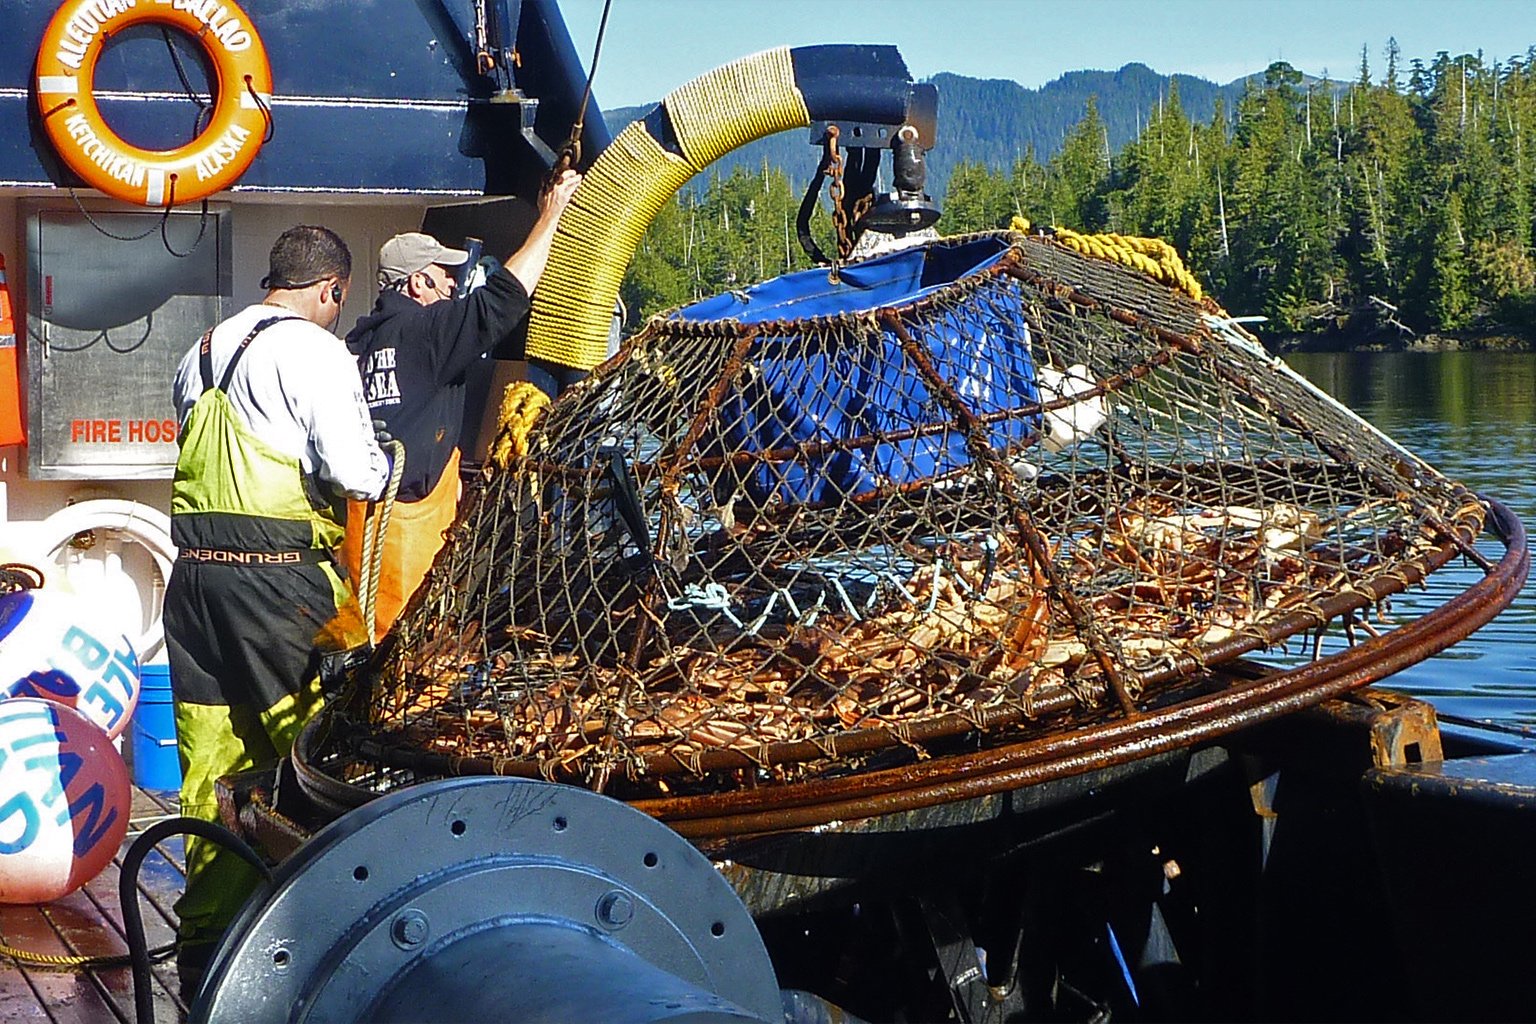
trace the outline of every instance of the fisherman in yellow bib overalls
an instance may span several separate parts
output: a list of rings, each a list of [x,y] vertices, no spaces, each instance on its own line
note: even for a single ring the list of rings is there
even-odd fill
[[[222,321],[185,354],[176,375],[173,394],[182,429],[172,496],[172,537],[180,552],[164,597],[164,620],[183,773],[181,813],[217,822],[214,781],[223,774],[276,764],[320,702],[319,667],[325,652],[363,644],[360,615],[337,613],[356,601],[331,557],[342,536],[345,498],[378,498],[389,474],[388,460],[375,440],[355,363],[342,341],[331,333],[350,285],[351,259],[345,243],[326,228],[300,226],[282,233],[271,251],[266,299]],[[251,867],[215,845],[193,837],[187,841],[186,891],[179,901],[178,957],[184,992],[194,993],[218,940],[257,882]]]

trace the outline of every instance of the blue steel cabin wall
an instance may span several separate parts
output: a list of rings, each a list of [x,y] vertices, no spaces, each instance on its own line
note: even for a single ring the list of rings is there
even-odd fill
[[[235,190],[483,195],[529,194],[544,171],[543,162],[520,136],[517,104],[487,103],[497,84],[474,70],[472,0],[338,0],[322,4],[298,4],[288,0],[244,0],[242,6],[267,47],[275,84],[275,131]],[[55,0],[6,0],[6,29],[0,32],[0,187],[78,185],[81,181],[60,162],[42,131],[31,87],[38,42],[60,4]],[[101,58],[97,88],[126,95],[100,98],[104,117],[123,139],[150,148],[167,148],[189,140],[195,107],[185,96],[157,28],[140,25]],[[517,87],[540,100],[535,129],[550,148],[563,142],[585,86],[584,72],[554,0],[525,0],[505,6],[519,11]],[[595,101],[588,106],[586,155],[589,161],[609,140]],[[159,102],[143,102],[143,93],[162,94]]]

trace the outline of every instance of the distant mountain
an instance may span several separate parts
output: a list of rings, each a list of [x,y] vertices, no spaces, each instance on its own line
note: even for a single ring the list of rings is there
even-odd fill
[[[966,158],[998,169],[1009,169],[1032,146],[1038,162],[1048,161],[1083,115],[1089,97],[1094,95],[1114,152],[1133,139],[1176,81],[1182,108],[1193,121],[1209,121],[1219,97],[1230,117],[1244,89],[1244,79],[1221,85],[1189,75],[1163,75],[1140,63],[1130,63],[1115,71],[1071,71],[1035,90],[1009,80],[975,78],[943,72],[929,79],[939,91],[939,144],[928,154],[929,192],[940,197],[953,167]],[[722,157],[714,166],[724,174],[736,166],[759,167],[764,163],[784,169],[798,188],[813,174],[819,156],[807,130],[795,130],[759,140]],[[648,105],[605,110],[605,119],[614,133],[652,108]]]

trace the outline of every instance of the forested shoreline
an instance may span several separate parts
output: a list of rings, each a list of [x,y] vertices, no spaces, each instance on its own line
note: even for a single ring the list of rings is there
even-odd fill
[[[1536,131],[1536,47],[1522,59],[1489,63],[1477,54],[1401,64],[1395,43],[1388,43],[1384,74],[1373,76],[1364,51],[1355,82],[1310,81],[1281,61],[1252,81],[1231,112],[1219,103],[1207,122],[1187,118],[1174,85],[1136,138],[1115,154],[1093,100],[1054,156],[1041,163],[1027,150],[1007,170],[962,161],[950,175],[940,229],[947,234],[1004,227],[1018,215],[1037,225],[1160,237],[1174,244],[1209,291],[1231,312],[1268,317],[1260,332],[1273,348],[1385,348],[1531,347],[1536,338],[1536,262],[1532,259]],[[754,172],[738,168],[667,204],[640,246],[623,290],[631,321],[691,300],[809,265],[794,239],[794,212],[800,199],[781,170],[766,165]]]

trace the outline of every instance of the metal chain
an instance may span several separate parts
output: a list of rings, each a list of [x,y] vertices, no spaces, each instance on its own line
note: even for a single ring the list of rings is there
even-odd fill
[[[489,49],[486,0],[476,0],[474,7],[474,30],[476,50],[476,70],[482,76],[489,75],[496,66],[495,60]]]
[[[842,260],[851,252],[852,246],[849,236],[847,212],[842,204],[845,196],[844,172],[845,160],[838,147],[839,129],[836,125],[829,125],[826,133],[827,163],[830,180],[828,194],[832,204],[832,220],[836,232],[838,256]],[[837,273],[836,261],[832,272]]]
[[[870,192],[858,197],[854,204],[850,220],[855,227],[859,224],[874,205],[874,196]],[[850,236],[847,240],[847,251],[842,253],[845,258],[850,255],[857,239]]]

